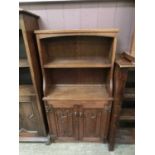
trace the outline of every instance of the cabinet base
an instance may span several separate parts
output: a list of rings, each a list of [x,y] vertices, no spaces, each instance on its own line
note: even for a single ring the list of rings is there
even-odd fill
[[[48,137],[19,137],[19,142],[22,143],[46,143],[48,146],[51,142],[51,140],[50,136],[46,136]]]

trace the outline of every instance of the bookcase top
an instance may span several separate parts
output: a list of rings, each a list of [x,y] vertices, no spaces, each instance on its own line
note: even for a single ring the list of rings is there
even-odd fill
[[[119,31],[118,29],[75,29],[71,30],[38,30],[34,31],[37,36],[39,36],[40,39],[52,37],[56,37],[60,36],[58,37],[65,36],[100,36],[111,37],[115,37]]]
[[[19,10],[19,14],[24,14],[35,17],[36,18],[41,18],[39,16],[33,13],[26,10],[20,8]]]

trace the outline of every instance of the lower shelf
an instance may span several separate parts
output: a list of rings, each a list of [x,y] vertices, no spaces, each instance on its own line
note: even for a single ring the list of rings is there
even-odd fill
[[[134,121],[135,119],[135,109],[127,108],[123,108],[121,112],[120,119],[121,120]]]
[[[123,129],[119,129],[117,130],[116,139],[116,143],[125,144],[134,144],[135,142],[135,128],[125,128]]]
[[[86,68],[84,67],[90,68],[94,68],[98,67],[103,68],[107,68],[111,67],[111,65],[110,60],[101,58],[96,58],[92,57],[94,58],[82,58],[70,59],[72,58],[68,59],[64,59],[62,58],[60,59],[56,59],[51,61],[44,65],[45,68],[80,68],[78,67],[82,68]]]
[[[135,97],[135,89],[133,88],[126,88],[124,94],[124,98],[127,99],[134,99]]]
[[[106,88],[106,86],[101,84],[97,85],[90,85],[82,84],[84,85],[76,84],[66,84],[62,85],[53,85],[47,89],[47,95],[42,99],[47,100],[112,100],[112,97],[110,97]]]
[[[20,85],[19,88],[19,96],[34,96],[35,95],[35,91],[33,85]]]

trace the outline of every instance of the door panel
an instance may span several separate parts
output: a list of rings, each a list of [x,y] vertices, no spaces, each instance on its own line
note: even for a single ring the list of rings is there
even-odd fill
[[[50,112],[47,112],[48,121],[50,130],[50,134],[54,136],[56,139],[54,140],[60,141],[66,140],[64,141],[73,141],[77,139],[78,133],[78,124],[77,120],[78,121],[76,108],[52,108],[51,105],[46,105],[46,110],[47,108],[47,107],[53,110],[50,110]]]
[[[81,107],[79,114],[79,136],[81,141],[97,141],[102,142],[106,140],[107,136],[107,132],[109,124],[109,119],[110,113],[107,109],[103,108],[90,109],[82,108]]]
[[[40,127],[39,125],[37,113],[35,105],[35,101],[33,100],[30,102],[26,102],[28,101],[24,102],[24,101],[20,102],[19,107],[19,125],[20,131],[19,131],[20,136],[28,137],[31,136],[38,136],[39,132],[39,127]]]
[[[101,110],[94,109],[92,110],[87,109],[85,110],[84,111],[84,117],[83,115],[84,119],[83,117],[84,124],[84,128],[83,132],[84,130],[83,134],[86,136],[84,137],[98,137],[100,135],[99,131],[101,130],[99,130],[101,122],[101,112],[102,114]]]
[[[60,137],[72,137],[74,136],[73,123],[73,113],[72,109],[57,109],[55,110],[56,122],[57,120],[58,135]]]

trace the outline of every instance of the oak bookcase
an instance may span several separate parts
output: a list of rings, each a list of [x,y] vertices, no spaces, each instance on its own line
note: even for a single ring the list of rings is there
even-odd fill
[[[42,78],[37,49],[34,31],[35,30],[39,29],[38,24],[38,16],[29,12],[20,9],[19,14],[19,121],[20,119],[19,126],[19,138],[20,142],[48,142],[49,140],[47,134],[47,128],[45,124],[46,123],[45,114],[43,109],[44,107],[42,101]]]
[[[105,142],[107,139],[110,115],[113,97],[112,93],[113,89],[113,68],[114,64],[118,29],[102,29],[100,30],[68,30],[64,31],[40,30],[35,31],[39,53],[43,78],[43,91],[44,95],[43,97],[49,128],[49,132],[53,141],[82,141]]]

